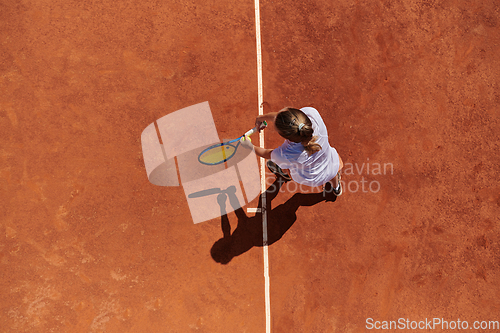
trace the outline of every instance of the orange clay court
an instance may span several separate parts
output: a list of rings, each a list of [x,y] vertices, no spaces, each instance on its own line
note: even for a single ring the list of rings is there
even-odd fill
[[[447,322],[425,331],[457,331],[467,323],[470,332],[491,332],[500,319],[500,2],[495,0],[283,1],[259,0],[262,66],[257,65],[256,3],[252,1],[149,1],[6,0],[0,5],[0,332],[176,332],[255,333],[404,331],[390,323],[418,324],[435,318]],[[159,187],[148,182],[141,147],[141,134],[145,127],[167,114],[208,100],[220,138],[236,138],[252,127],[259,112],[275,112],[286,106],[317,108],[327,125],[330,143],[344,160],[344,193],[335,200],[325,201],[318,192],[308,193],[292,181],[266,197],[268,246],[263,246],[263,214],[247,212],[260,206],[259,197],[239,211],[194,225],[181,187]],[[253,135],[254,144],[276,149],[284,140],[269,126],[263,144]],[[212,247],[229,231],[233,246],[214,260]],[[258,75],[262,72],[263,109],[259,107]],[[261,176],[270,187],[275,177],[268,171]]]

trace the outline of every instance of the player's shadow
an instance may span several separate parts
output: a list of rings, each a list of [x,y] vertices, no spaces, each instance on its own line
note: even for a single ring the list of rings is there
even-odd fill
[[[217,262],[223,264],[229,263],[233,258],[246,252],[255,246],[263,246],[263,230],[262,215],[258,213],[254,216],[248,217],[239,203],[238,199],[233,191],[226,191],[223,193],[219,194],[217,198],[221,211],[221,225],[223,237],[215,242],[211,249],[211,256]],[[307,194],[299,193],[294,194],[290,199],[274,208],[271,205],[272,200],[276,197],[283,183],[282,181],[277,179],[266,191],[267,221],[267,229],[268,245],[271,245],[280,239],[294,223],[297,217],[296,212],[300,206],[311,206],[323,201],[335,201],[336,197],[331,193],[326,197],[321,193],[311,193]],[[232,233],[226,209],[227,198],[234,209],[238,220],[237,226]],[[259,208],[261,208],[262,202],[262,193],[259,202]]]

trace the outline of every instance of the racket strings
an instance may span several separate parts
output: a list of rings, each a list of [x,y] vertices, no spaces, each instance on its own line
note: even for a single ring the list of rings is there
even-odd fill
[[[229,143],[224,143],[226,144],[221,144],[208,148],[199,155],[199,161],[204,164],[208,164],[212,165],[222,163],[229,159],[234,155],[236,151],[236,147]]]

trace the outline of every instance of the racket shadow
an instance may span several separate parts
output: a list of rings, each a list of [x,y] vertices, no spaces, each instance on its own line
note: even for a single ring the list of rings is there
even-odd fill
[[[223,237],[216,241],[213,245],[210,251],[213,260],[222,264],[228,264],[233,258],[242,254],[254,247],[263,247],[262,215],[259,213],[254,216],[247,216],[240,204],[235,194],[227,191],[219,194],[217,200],[221,209],[221,226]],[[266,201],[268,212],[268,226],[267,230],[269,246],[280,240],[295,222],[297,218],[296,213],[300,206],[311,206],[323,201],[335,201],[335,198],[325,199],[322,193],[295,193],[290,199],[274,208],[272,207],[271,202],[277,195],[281,187],[284,183],[281,179],[277,179],[266,191]],[[232,233],[228,216],[226,210],[227,198],[234,209],[236,215],[238,220],[237,226]],[[259,199],[259,208],[261,208],[262,194]]]

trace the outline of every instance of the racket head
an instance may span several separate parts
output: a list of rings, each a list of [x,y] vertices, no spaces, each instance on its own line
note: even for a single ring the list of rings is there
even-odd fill
[[[217,165],[225,162],[232,157],[233,157],[237,149],[237,145],[234,145],[233,142],[227,142],[225,143],[217,144],[209,147],[205,149],[199,154],[198,159],[199,162],[206,165]]]

